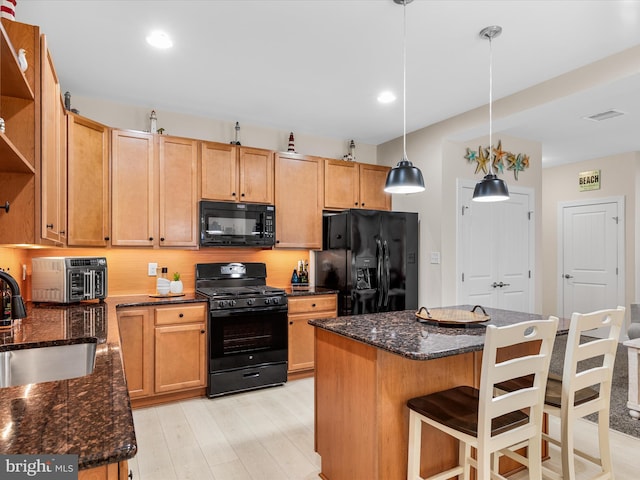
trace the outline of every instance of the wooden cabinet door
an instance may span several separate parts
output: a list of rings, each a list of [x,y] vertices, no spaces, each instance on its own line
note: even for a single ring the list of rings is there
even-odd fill
[[[275,177],[276,235],[276,247],[318,249],[322,249],[322,211],[324,202],[323,197],[323,159],[319,158],[287,153],[276,153]]]
[[[204,322],[155,327],[155,352],[156,356],[155,373],[155,393],[161,393],[170,392],[192,388],[204,387],[206,383],[206,360],[205,355],[206,343],[205,326]]]
[[[339,160],[325,159],[324,194],[324,207],[328,209],[347,209],[359,207],[359,189],[358,180],[359,176],[358,163]]]
[[[314,336],[314,327],[308,324],[308,320],[322,318],[332,318],[337,316],[337,297],[334,293],[329,295],[317,295],[289,298],[288,329],[288,372],[293,373],[313,369],[315,361]]]
[[[176,246],[184,247],[197,246],[198,224],[198,165],[197,142],[189,139],[173,137],[159,136],[159,246]]]
[[[156,203],[154,186],[156,179],[154,151],[154,136],[150,134],[117,130],[112,131],[112,246],[153,246],[156,229],[157,212],[155,208]]]
[[[390,167],[361,163],[359,166],[359,180],[360,202],[360,207],[365,209],[386,210],[391,210],[392,204],[391,194],[384,193],[384,188]]]
[[[226,201],[237,201],[238,197],[237,156],[237,146],[219,143],[207,142],[201,142],[201,197],[204,199]]]
[[[240,147],[239,154],[239,191],[240,193],[239,202],[246,202],[268,204],[274,204],[274,199],[273,187],[274,181],[274,154],[272,151],[245,147]]]
[[[112,463],[98,467],[78,471],[78,480],[124,480],[128,478],[128,462],[125,460],[118,463]]]
[[[105,247],[109,239],[109,152],[108,127],[70,112],[67,116],[67,139],[68,201],[67,246]]]
[[[132,308],[130,309],[118,309],[117,315],[125,374],[129,393],[131,398],[144,397],[153,394],[153,368],[154,352],[153,333],[149,309],[145,308]]]
[[[61,214],[62,208],[66,208],[66,200],[63,196],[64,191],[62,187],[66,180],[63,176],[64,172],[61,154],[61,127],[62,109],[59,84],[50,53],[47,48],[46,39],[44,34],[41,38],[42,63],[41,68],[41,158],[40,170],[41,190],[41,238],[58,243],[63,241],[65,226],[62,222],[65,216]]]

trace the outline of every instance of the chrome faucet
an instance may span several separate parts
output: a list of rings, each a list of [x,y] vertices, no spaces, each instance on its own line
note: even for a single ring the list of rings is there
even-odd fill
[[[4,271],[0,270],[0,279],[6,282],[9,286],[11,293],[12,298],[11,301],[11,319],[21,319],[27,316],[26,312],[26,308],[23,299],[21,295],[19,286],[13,277]]]

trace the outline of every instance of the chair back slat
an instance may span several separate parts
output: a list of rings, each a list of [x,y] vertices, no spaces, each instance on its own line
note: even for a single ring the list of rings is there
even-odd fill
[[[529,410],[529,421],[521,429],[525,429],[532,424],[541,426],[544,395],[552,349],[557,330],[558,318],[552,316],[547,320],[536,320],[503,327],[487,326],[480,378],[478,438],[487,442],[496,440],[502,435],[491,436],[491,426],[493,420],[506,414],[527,409]],[[502,381],[521,377],[527,374],[533,374],[533,387],[494,397],[494,386]],[[498,349],[529,342],[537,347],[537,351],[525,354],[517,358],[498,362]],[[511,431],[503,434],[513,437],[517,432]]]

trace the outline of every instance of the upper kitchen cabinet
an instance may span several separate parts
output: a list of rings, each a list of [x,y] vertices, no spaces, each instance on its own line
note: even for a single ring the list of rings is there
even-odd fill
[[[40,89],[40,35],[38,27],[2,19],[0,26],[0,116],[4,120],[5,128],[0,134],[0,244],[36,243],[36,191],[39,187],[36,180],[36,166],[40,156],[40,111],[36,99]],[[21,48],[25,50],[29,65],[28,69],[23,73],[17,63],[17,51]],[[9,205],[9,211],[5,211],[5,205]]]
[[[276,243],[276,247],[316,249],[322,249],[322,213],[324,201],[323,196],[323,180],[324,160],[320,158],[285,152],[276,154],[275,167]]]
[[[67,246],[106,247],[109,240],[109,210],[110,206],[109,191],[109,130],[106,126],[75,114],[67,113],[67,189],[68,193],[67,216]]]
[[[270,204],[274,204],[274,153],[268,150],[209,142],[201,142],[201,198],[209,200]]]
[[[112,246],[152,246],[197,247],[197,191],[198,165],[197,144],[196,140],[120,130],[112,130]]]
[[[325,159],[324,196],[324,208],[341,210],[352,208],[360,208],[382,210],[391,210],[391,195],[384,192],[384,187],[389,167],[331,159]]]
[[[197,141],[191,139],[163,136],[157,136],[159,144],[159,219],[160,223],[159,238],[159,246],[188,247],[197,247],[198,233],[198,159]]]
[[[64,244],[66,239],[66,217],[67,209],[66,186],[66,126],[65,111],[62,100],[59,82],[50,53],[47,47],[46,37],[42,34],[41,39],[41,134],[41,160],[39,172],[41,197],[40,236],[43,240],[48,240],[57,244]]]

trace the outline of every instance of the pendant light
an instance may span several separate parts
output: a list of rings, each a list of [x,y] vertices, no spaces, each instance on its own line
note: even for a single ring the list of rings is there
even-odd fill
[[[424,180],[420,169],[414,166],[408,159],[406,152],[406,5],[414,0],[393,0],[395,3],[403,6],[403,156],[401,161],[389,171],[386,181],[384,191],[388,193],[403,193],[405,194],[421,192],[425,190]]]
[[[501,26],[490,26],[481,30],[479,34],[481,38],[489,40],[490,51],[489,62],[489,153],[488,158],[489,168],[489,172],[475,187],[472,200],[478,202],[494,202],[508,200],[509,195],[506,183],[495,175],[493,168],[493,164],[495,156],[492,144],[492,53],[491,42],[493,38],[498,36],[502,31]]]

